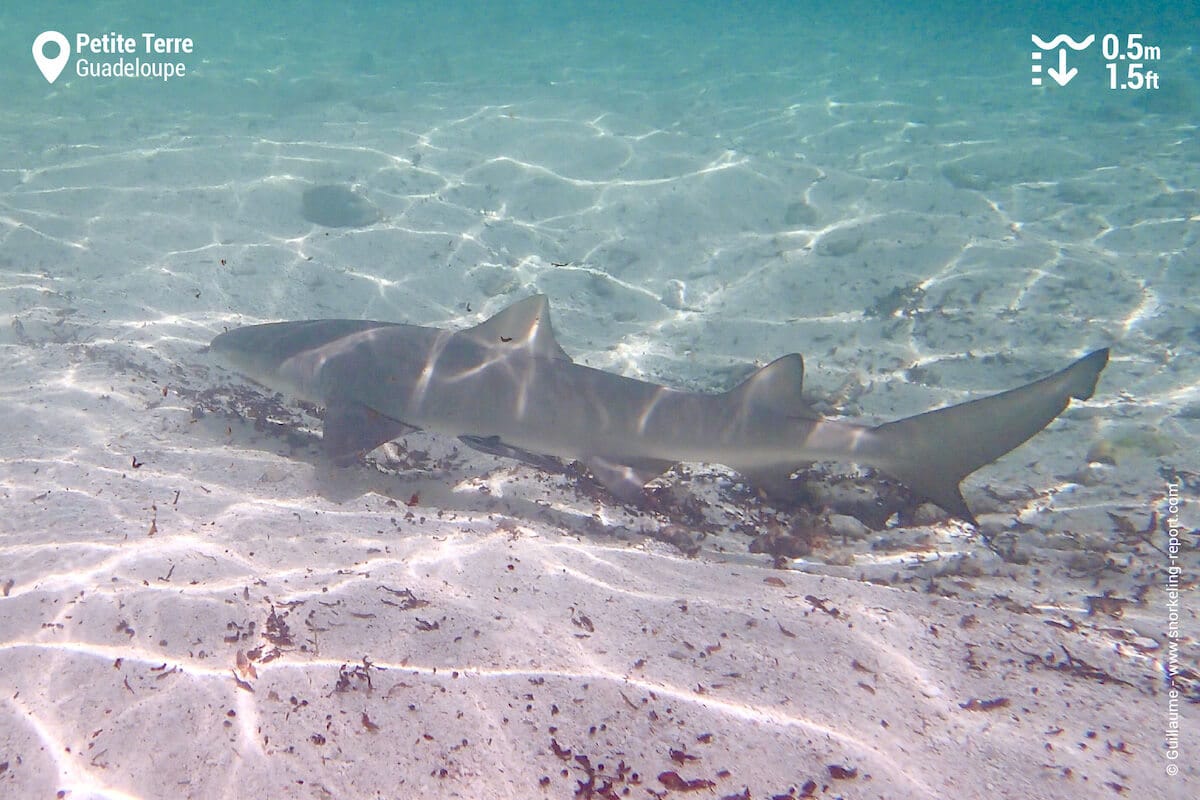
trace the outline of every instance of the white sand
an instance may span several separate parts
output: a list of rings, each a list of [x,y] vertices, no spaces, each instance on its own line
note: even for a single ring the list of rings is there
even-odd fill
[[[1069,137],[1040,136],[1035,122],[1064,97],[1041,93],[1017,112],[1008,104],[960,106],[968,86],[826,87],[819,77],[739,103],[740,76],[702,92],[686,84],[578,96],[579,76],[497,92],[496,87],[319,85],[226,78],[215,64],[206,103],[245,104],[246,117],[154,119],[80,133],[104,105],[83,82],[45,88],[0,130],[15,159],[0,165],[0,669],[0,797],[617,797],[682,796],[689,780],[698,797],[1183,797],[1196,793],[1195,725],[1184,729],[1182,762],[1165,758],[1167,615],[1164,515],[1168,476],[1182,476],[1185,586],[1194,586],[1200,368],[1196,359],[1197,167],[1188,119],[1165,114],[1112,119],[1073,109]],[[639,516],[569,476],[547,476],[416,433],[346,471],[324,465],[313,442],[320,422],[285,403],[265,427],[235,416],[259,403],[196,351],[225,326],[275,319],[346,316],[465,326],[536,290],[550,294],[561,343],[583,363],[688,388],[715,390],[786,351],[805,353],[810,393],[828,411],[885,420],[1023,383],[1101,345],[1114,348],[1096,397],[966,484],[967,498],[995,543],[944,519],[840,538],[821,533],[805,558],[748,553],[753,537],[792,526],[795,512],[764,506],[734,489],[729,472],[697,466],[667,479],[680,501],[669,514]],[[383,216],[366,229],[322,229],[300,217],[300,193],[317,183],[355,184]],[[1181,607],[1179,664],[1196,670],[1197,607],[1189,590]],[[701,547],[694,558],[661,540],[683,532]],[[1189,719],[1198,696],[1195,671],[1181,679]],[[700,501],[706,522],[685,523],[683,507]],[[972,87],[1004,99],[1009,86]]]

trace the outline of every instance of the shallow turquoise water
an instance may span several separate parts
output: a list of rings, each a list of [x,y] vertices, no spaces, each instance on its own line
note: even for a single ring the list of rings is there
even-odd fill
[[[148,3],[58,3],[53,10],[0,10],[0,585],[24,610],[0,622],[7,672],[31,696],[45,665],[63,665],[60,689],[6,710],[24,724],[114,678],[111,662],[142,631],[128,663],[170,661],[189,673],[186,698],[206,715],[204,731],[221,732],[230,718],[225,691],[240,690],[176,626],[206,626],[210,653],[227,620],[212,609],[237,609],[238,619],[260,619],[278,597],[322,596],[329,588],[352,603],[380,591],[355,571],[392,546],[399,555],[376,567],[399,587],[413,564],[433,563],[456,581],[457,613],[489,620],[494,596],[475,585],[492,566],[506,574],[506,537],[536,523],[544,503],[579,499],[570,485],[507,487],[527,494],[524,513],[457,503],[455,481],[480,482],[499,497],[506,484],[485,465],[439,472],[419,493],[391,472],[357,471],[348,479],[319,474],[303,455],[318,421],[285,404],[259,400],[263,419],[236,420],[226,382],[196,352],[221,329],[249,322],[306,317],[376,318],[455,327],[475,322],[533,291],[550,295],[562,345],[583,363],[694,390],[724,389],[766,360],[795,350],[806,354],[806,386],[823,412],[883,420],[1002,390],[1065,365],[1091,348],[1113,349],[1096,396],[967,486],[1004,558],[955,527],[874,532],[874,539],[825,541],[825,550],[789,566],[899,585],[978,603],[1072,615],[1096,648],[1126,657],[1123,676],[1149,687],[1163,672],[1153,650],[1137,650],[1162,630],[1165,486],[1200,492],[1200,117],[1196,11],[1186,4],[308,3],[153,10]],[[187,75],[170,81],[79,77],[75,57],[49,84],[32,60],[31,44],[46,29],[75,37],[142,33],[193,39],[194,53],[181,54]],[[587,549],[628,534],[643,522],[589,497],[530,559],[566,549],[581,591],[594,588]],[[1105,35],[1132,54],[1130,34],[1154,50],[1139,74],[1154,71],[1159,89],[1109,89]],[[1067,86],[1032,86],[1061,56],[1033,60],[1031,36],[1097,36],[1085,52],[1062,54],[1078,72]],[[289,651],[286,674],[297,683],[361,658],[356,618],[329,647],[328,664]],[[709,540],[704,558],[768,566],[732,524]],[[401,506],[423,497],[431,520],[438,499],[463,529],[426,540]],[[734,695],[721,725],[763,726],[774,693]],[[643,578],[666,614],[676,584],[636,575],[636,554],[622,552],[612,591]],[[371,627],[373,654],[402,663],[416,634]],[[729,520],[747,511],[731,501],[727,476],[705,473],[690,486],[725,503]],[[94,623],[58,637],[67,610],[86,596]],[[582,628],[572,607],[558,638],[566,665]],[[1111,593],[1128,604],[1119,622],[1090,610]],[[523,651],[496,649],[521,693]],[[430,656],[420,682],[456,663],[454,650]],[[130,728],[143,734],[166,718],[129,710]],[[670,681],[677,660],[668,647],[652,680]],[[62,729],[91,736],[81,714],[64,713]],[[713,607],[714,627],[731,618],[743,599]],[[500,692],[480,724],[492,724],[512,698]],[[707,711],[705,692],[680,686],[677,696]],[[746,634],[763,664],[778,643]],[[609,652],[613,675],[626,668],[619,635]],[[539,601],[529,600],[528,631],[541,630]],[[1200,527],[1191,500],[1183,504],[1183,528]],[[290,734],[284,705],[262,706]],[[802,736],[779,722],[781,748]],[[451,606],[428,574],[428,597]],[[54,738],[28,734],[22,753]],[[142,787],[160,776],[139,766]]]

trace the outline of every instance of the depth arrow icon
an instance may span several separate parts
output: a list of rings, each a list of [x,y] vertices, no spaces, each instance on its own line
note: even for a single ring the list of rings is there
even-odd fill
[[[1061,86],[1065,86],[1078,72],[1078,68],[1067,69],[1066,56],[1066,52],[1065,48],[1060,48],[1058,52],[1059,58],[1058,68],[1051,67],[1047,70],[1047,74]]]

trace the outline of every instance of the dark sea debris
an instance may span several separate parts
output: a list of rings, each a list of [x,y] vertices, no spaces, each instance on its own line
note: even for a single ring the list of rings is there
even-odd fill
[[[984,699],[972,698],[965,702],[959,704],[960,708],[970,711],[990,711],[996,709],[1000,709],[1010,706],[1010,699],[1006,697],[996,697],[998,698]]]
[[[659,781],[667,788],[673,790],[686,792],[710,789],[716,786],[715,782],[702,778],[698,778],[689,780],[682,778],[676,771],[664,771],[657,776]]]
[[[271,605],[263,636],[268,642],[277,647],[293,646],[295,642],[289,627],[285,621],[287,613],[286,609],[282,615],[278,613],[275,606]]]
[[[914,315],[925,295],[924,289],[918,284],[895,287],[880,298],[864,312],[866,317],[889,318],[896,316],[903,316],[910,317]]]

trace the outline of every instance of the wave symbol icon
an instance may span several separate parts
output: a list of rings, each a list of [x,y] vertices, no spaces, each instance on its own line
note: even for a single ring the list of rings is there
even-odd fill
[[[1048,42],[1047,42],[1034,33],[1031,38],[1033,43],[1043,50],[1050,50],[1064,43],[1068,46],[1077,51],[1082,51],[1091,45],[1095,39],[1095,34],[1088,35],[1082,42],[1077,42],[1069,36],[1065,34],[1060,34]]]

